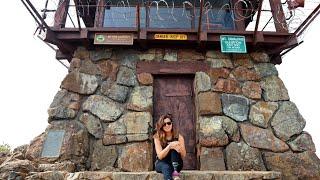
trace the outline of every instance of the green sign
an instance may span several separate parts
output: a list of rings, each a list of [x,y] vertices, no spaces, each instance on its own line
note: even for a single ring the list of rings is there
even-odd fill
[[[221,52],[226,53],[247,53],[245,37],[245,36],[226,35],[225,35],[222,35],[220,36]]]

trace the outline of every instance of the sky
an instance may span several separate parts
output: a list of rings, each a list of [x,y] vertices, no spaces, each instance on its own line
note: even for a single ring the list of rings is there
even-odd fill
[[[47,110],[55,95],[58,92],[61,82],[67,73],[67,69],[58,62],[55,58],[55,52],[33,34],[37,25],[19,0],[15,1],[5,1],[6,6],[2,6],[0,13],[0,17],[2,17],[0,32],[1,36],[0,45],[0,80],[1,84],[0,93],[0,144],[7,143],[12,147],[16,147],[25,144],[29,144],[31,140],[44,131],[48,124],[47,121],[48,116]],[[304,130],[310,133],[316,146],[318,156],[320,156],[320,115],[319,111],[320,95],[319,91],[320,87],[319,79],[320,75],[319,66],[320,68],[319,45],[320,37],[318,33],[320,32],[320,18],[319,16],[308,30],[304,37],[304,43],[284,56],[282,65],[277,66],[280,76],[288,90],[291,101],[296,104],[300,112],[306,121],[306,126]]]

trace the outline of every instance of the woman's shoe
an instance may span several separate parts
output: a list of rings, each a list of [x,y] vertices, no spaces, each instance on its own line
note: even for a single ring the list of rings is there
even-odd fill
[[[172,175],[173,179],[174,180],[180,180],[180,176],[179,178],[180,174],[180,173],[176,171],[173,171]]]

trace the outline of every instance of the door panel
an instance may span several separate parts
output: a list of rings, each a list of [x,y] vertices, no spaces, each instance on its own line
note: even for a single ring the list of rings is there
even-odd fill
[[[160,76],[155,76],[154,81],[154,128],[157,121],[161,115],[168,113],[172,114],[173,118],[173,125],[185,139],[185,143],[187,154],[186,158],[184,160],[184,169],[196,169],[197,160],[196,157],[196,139],[194,111],[193,88],[193,76],[175,76],[164,75]]]

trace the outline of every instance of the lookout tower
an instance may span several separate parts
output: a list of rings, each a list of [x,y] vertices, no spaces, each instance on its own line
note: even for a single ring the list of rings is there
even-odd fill
[[[116,171],[137,172],[154,170],[153,166],[155,157],[152,136],[156,122],[161,114],[172,113],[174,125],[185,138],[187,155],[184,161],[184,170],[193,170],[208,171],[205,177],[240,177],[244,179],[257,178],[265,179],[320,178],[320,161],[315,154],[315,148],[310,135],[303,130],[306,122],[296,106],[290,99],[286,88],[279,77],[275,65],[282,62],[282,56],[302,43],[301,35],[320,12],[319,2],[298,0],[158,0],[154,1],[142,0],[62,0],[58,2],[47,0],[44,9],[39,10],[28,0],[21,0],[38,24],[37,31],[45,42],[56,47],[56,59],[70,63],[69,73],[62,82],[58,92],[48,110],[48,127],[45,132],[32,141],[26,151],[27,158],[40,164],[52,164],[43,167],[80,173],[84,177],[91,176],[81,171],[109,171],[99,177],[116,178]],[[228,174],[228,171],[254,171],[245,173]],[[159,177],[151,173],[144,179]],[[214,171],[223,171],[227,174],[219,173]]]

